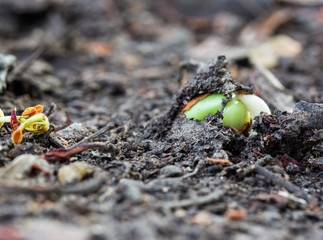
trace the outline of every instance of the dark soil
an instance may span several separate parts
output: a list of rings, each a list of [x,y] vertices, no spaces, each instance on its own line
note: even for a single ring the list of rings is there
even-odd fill
[[[8,116],[15,107],[19,115],[27,107],[42,104],[51,124],[50,130],[46,134],[25,133],[22,142],[15,146],[12,142],[10,124],[6,123],[0,130],[0,240],[43,239],[307,239],[323,239],[322,177],[323,161],[323,111],[322,50],[323,30],[322,3],[312,0],[313,4],[294,1],[208,1],[198,4],[194,1],[135,1],[73,0],[69,1],[3,0],[0,5],[0,53],[16,55],[17,63],[6,79],[6,86],[1,95],[0,107]],[[253,119],[250,136],[247,129],[242,133],[223,125],[220,120],[221,112],[206,117],[205,121],[187,120],[181,112],[185,105],[195,97],[205,93],[218,92],[225,94],[229,102],[232,91],[254,92],[263,97],[271,107],[272,115],[263,114]],[[302,50],[297,56],[279,58],[275,67],[269,69],[285,87],[276,90],[242,50],[263,42],[277,34],[288,35],[301,44]],[[75,169],[74,162],[85,162],[89,164],[84,171],[77,169],[80,178],[67,183],[61,183],[58,176],[59,168],[68,166],[67,179]],[[212,51],[208,39],[224,46]],[[51,153],[60,147],[63,157]],[[275,13],[285,11],[283,20]],[[19,155],[21,159],[20,164],[12,164]],[[181,60],[196,59],[185,65]],[[196,61],[202,61],[205,65],[195,65]],[[247,45],[243,39],[251,37]],[[183,85],[177,80],[188,80]]]

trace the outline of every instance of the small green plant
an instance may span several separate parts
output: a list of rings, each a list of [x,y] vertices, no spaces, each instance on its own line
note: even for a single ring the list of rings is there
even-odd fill
[[[222,113],[223,117],[222,121],[225,126],[229,126],[234,128],[239,131],[242,131],[246,125],[246,124],[250,123],[250,119],[252,119],[256,116],[262,112],[271,114],[269,107],[260,97],[252,94],[240,94],[232,93],[232,99],[227,104]],[[187,104],[183,111],[187,119],[192,119],[204,121],[204,117],[208,114],[214,114],[222,108],[222,102],[225,98],[224,94],[216,93],[206,94],[198,97]]]
[[[26,108],[20,117],[16,115],[16,109],[12,110],[11,116],[5,116],[2,110],[0,108],[0,129],[5,122],[10,122],[11,127],[14,131],[12,135],[12,140],[14,144],[20,143],[22,140],[24,132],[34,132],[40,134],[47,132],[49,128],[49,122],[47,117],[42,113],[43,109],[43,105],[36,105],[38,106]]]

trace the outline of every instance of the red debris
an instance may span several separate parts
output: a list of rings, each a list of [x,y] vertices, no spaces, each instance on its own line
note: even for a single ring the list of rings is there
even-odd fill
[[[252,151],[258,155],[262,157],[266,156],[265,155],[257,150],[256,148],[252,148]]]
[[[14,109],[11,113],[11,119],[10,123],[11,127],[14,131],[19,127],[20,123],[18,121],[16,113],[16,109]]]
[[[69,162],[69,158],[75,155],[88,149],[96,148],[105,149],[108,151],[113,152],[117,150],[113,148],[111,144],[109,144],[98,142],[95,143],[81,143],[77,145],[70,148],[64,149],[66,148],[51,149],[51,151],[47,153],[40,155],[40,157],[48,161],[49,162]]]
[[[283,167],[285,168],[287,167],[289,163],[291,163],[295,165],[300,169],[304,168],[303,167],[299,162],[285,153],[283,156],[277,157],[281,162]]]
[[[10,226],[0,226],[0,240],[22,240],[24,239],[18,231],[18,230]]]

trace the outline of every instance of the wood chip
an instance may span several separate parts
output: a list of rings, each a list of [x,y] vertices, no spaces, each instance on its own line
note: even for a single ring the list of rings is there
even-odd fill
[[[229,166],[233,165],[233,163],[227,159],[213,158],[211,158],[207,157],[206,159],[206,163],[213,165],[218,165],[222,166],[229,165]]]
[[[244,209],[228,209],[225,214],[225,217],[231,220],[237,221],[242,219],[247,215],[247,211]]]

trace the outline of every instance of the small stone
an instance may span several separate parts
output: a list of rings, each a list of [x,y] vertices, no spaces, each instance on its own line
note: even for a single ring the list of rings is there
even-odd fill
[[[185,210],[183,209],[177,209],[174,214],[176,217],[180,218],[184,218],[186,215],[187,214]]]
[[[222,166],[218,165],[214,165],[207,168],[208,173],[213,174],[220,172],[222,170]]]
[[[303,101],[301,101],[297,103],[294,109],[294,112],[299,112],[308,114],[306,123],[306,127],[311,128],[322,129],[323,127],[323,104],[315,103],[310,103]]]
[[[74,182],[80,181],[87,176],[91,175],[93,173],[94,169],[95,168],[91,165],[84,162],[76,162],[69,165],[66,165],[62,167],[58,170],[58,178],[61,183],[66,184]]]
[[[178,167],[173,165],[168,165],[170,166],[166,166],[161,169],[160,172],[161,177],[165,178],[170,177],[178,177],[183,175],[183,173],[182,169]]]
[[[89,135],[89,133],[93,131],[95,129],[92,129],[84,124],[80,123],[74,123],[69,126],[61,130],[56,132],[57,136],[66,140],[69,144],[80,141],[85,137]]]
[[[299,168],[295,163],[294,165],[291,161],[290,164],[289,162],[286,168],[286,172],[288,173],[297,174],[295,173],[299,172]]]
[[[4,179],[13,180],[21,180],[43,176],[48,176],[52,174],[52,169],[50,165],[49,165],[47,161],[35,155],[29,154],[24,154],[17,157],[10,163],[6,166],[4,168],[0,169],[0,178]]]
[[[127,200],[133,204],[137,204],[143,202],[143,195],[140,189],[140,181],[130,180],[123,179],[120,183],[117,188],[117,191],[120,195],[123,200]]]
[[[194,216],[190,219],[191,223],[201,225],[208,225],[212,224],[212,220],[211,216],[209,212],[200,212]]]

